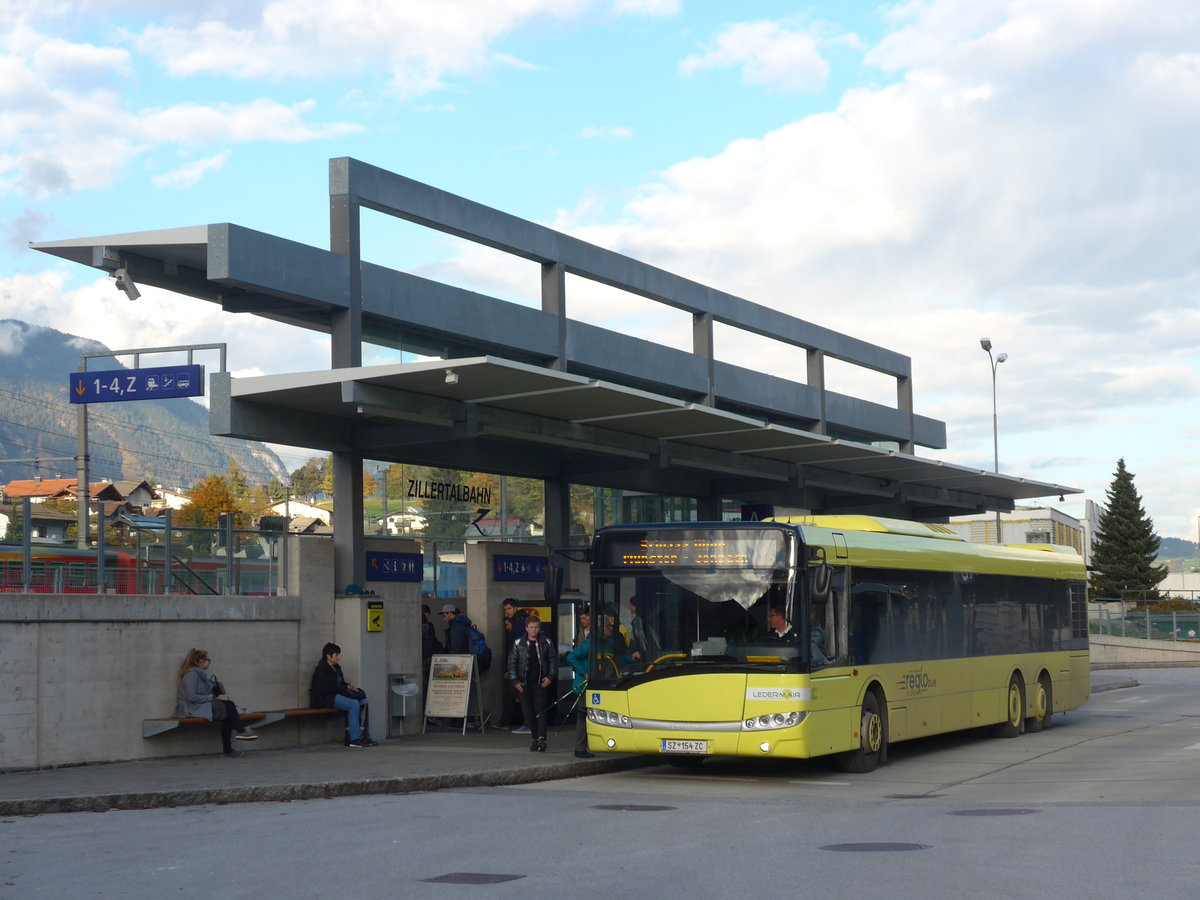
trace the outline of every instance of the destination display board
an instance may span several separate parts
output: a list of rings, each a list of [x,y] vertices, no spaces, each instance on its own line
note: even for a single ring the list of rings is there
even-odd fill
[[[777,568],[786,565],[786,539],[783,531],[778,529],[731,529],[622,530],[603,533],[597,537],[594,565],[600,568],[668,568],[681,567],[704,568]]]

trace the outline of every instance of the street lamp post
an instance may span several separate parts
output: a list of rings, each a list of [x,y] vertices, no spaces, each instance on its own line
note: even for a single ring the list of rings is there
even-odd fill
[[[980,346],[988,354],[991,371],[992,381],[993,416],[994,470],[997,475],[999,471],[998,462],[998,426],[996,380],[997,367],[1008,358],[1006,353],[1000,353],[994,357],[992,353],[992,344],[989,338],[980,338]],[[996,510],[996,544],[1002,543],[1001,530],[1001,512]]]

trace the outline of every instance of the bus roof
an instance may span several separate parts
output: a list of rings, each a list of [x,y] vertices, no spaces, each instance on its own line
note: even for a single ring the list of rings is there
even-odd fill
[[[811,515],[770,518],[764,521],[796,525],[811,525],[838,531],[873,532],[916,536],[958,541],[963,541],[962,537],[945,525],[916,522],[898,519],[863,515]]]

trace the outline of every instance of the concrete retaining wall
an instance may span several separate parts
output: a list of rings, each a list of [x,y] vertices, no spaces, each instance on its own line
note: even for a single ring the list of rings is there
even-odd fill
[[[1094,667],[1110,664],[1120,664],[1155,663],[1173,665],[1200,665],[1200,642],[1153,640],[1138,638],[1126,638],[1092,634],[1090,638],[1090,658]]]
[[[0,771],[220,751],[217,726],[186,726],[150,739],[142,738],[142,719],[169,716],[175,704],[176,672],[186,652],[193,647],[206,648],[213,657],[211,668],[239,706],[251,710],[307,706],[310,676],[326,640],[344,641],[335,632],[332,538],[296,535],[290,548],[288,584],[300,586],[296,596],[284,597],[0,594],[0,737]],[[420,672],[419,583],[370,583],[385,604],[387,653],[384,668],[389,673]],[[260,730],[259,747],[291,746],[341,738],[343,723],[332,719],[274,724]],[[386,715],[387,681],[364,684],[380,717]],[[404,733],[420,732],[419,716],[393,723]],[[416,545],[391,541],[377,548],[417,553]],[[377,727],[371,718],[377,737],[386,736],[386,722]]]

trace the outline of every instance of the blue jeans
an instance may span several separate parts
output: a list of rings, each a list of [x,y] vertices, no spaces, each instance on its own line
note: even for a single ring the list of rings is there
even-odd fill
[[[346,711],[349,731],[349,739],[354,742],[362,737],[370,740],[369,727],[369,718],[364,735],[360,722],[360,711],[366,711],[368,706],[368,700],[356,700],[340,695],[334,695],[334,708]]]

